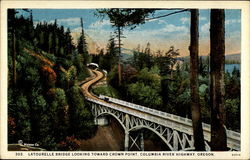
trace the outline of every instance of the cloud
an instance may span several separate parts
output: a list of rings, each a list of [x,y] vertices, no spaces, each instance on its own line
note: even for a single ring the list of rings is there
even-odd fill
[[[210,22],[206,23],[205,24],[201,26],[201,32],[204,33],[208,33],[210,28]],[[228,19],[230,20],[225,20],[225,25],[230,25],[235,23],[239,23],[242,21],[239,19]]]
[[[200,22],[201,21],[203,21],[207,20],[207,17],[199,17]]]
[[[175,37],[177,34],[180,35],[186,36],[189,30],[188,29],[186,26],[176,26],[172,24],[167,24],[160,28],[156,29],[142,29],[144,30],[139,29],[135,29],[131,31],[132,30],[124,30],[124,33],[125,37],[129,37],[131,39],[138,39],[140,37],[148,37],[145,39],[154,39],[152,38],[161,39],[163,37]]]
[[[105,27],[106,26],[111,26],[112,25],[109,20],[101,20],[103,21],[99,20],[89,25],[89,28],[96,29],[101,29]]]
[[[78,28],[75,28],[71,31],[74,32],[81,32],[81,27],[76,27]]]
[[[227,19],[229,20],[225,20],[225,24],[228,25],[235,23],[241,23],[241,20],[239,19]]]
[[[167,22],[163,20],[159,19],[152,19],[147,22],[154,22],[155,23],[156,22],[158,24],[167,24]]]
[[[176,26],[172,24],[167,24],[162,30],[162,31],[167,32],[186,32],[184,33],[188,32],[188,28],[185,26]]]
[[[181,24],[184,24],[190,23],[190,17],[183,17],[179,20],[183,23]],[[206,21],[207,19],[207,17],[199,17],[199,21]]]
[[[60,25],[67,26],[80,26],[80,18],[78,17],[74,17],[76,18],[69,18],[61,19],[57,19],[57,23],[60,27]],[[55,20],[51,20],[47,22],[47,21],[43,19],[39,21],[34,21],[34,25],[36,26],[37,24],[41,22],[43,23],[45,22],[49,24],[54,24]],[[84,24],[84,21],[83,22]]]
[[[73,18],[61,19],[57,19],[57,23],[61,25],[63,24],[69,26],[75,26],[79,25],[80,27],[80,22],[81,24],[80,19],[79,17],[77,18]]]
[[[191,19],[187,17],[183,17],[179,20],[183,23],[181,24],[185,24],[189,22],[190,20]]]
[[[208,33],[210,28],[210,22],[206,23],[205,24],[201,26],[201,32],[204,33]]]
[[[176,37],[178,34],[178,37],[181,36],[179,37],[186,36],[188,32],[189,34],[189,29],[185,26],[177,26],[173,24],[166,24],[160,28],[154,29],[137,29],[137,28],[131,31],[127,30],[124,31],[125,38],[126,37],[130,37],[132,39],[138,39],[138,37],[146,37],[150,39],[154,38],[159,39],[163,38],[164,37]]]

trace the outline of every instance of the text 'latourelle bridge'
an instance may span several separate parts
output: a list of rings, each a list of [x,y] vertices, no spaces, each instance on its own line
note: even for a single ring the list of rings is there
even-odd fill
[[[91,70],[95,75],[92,79],[88,81],[81,86],[87,101],[89,101],[91,105],[92,112],[95,117],[95,122],[98,124],[107,122],[106,115],[113,116],[120,124],[124,130],[125,134],[124,145],[125,152],[129,150],[133,147],[135,147],[139,150],[144,151],[144,142],[143,133],[139,131],[144,128],[150,130],[160,137],[160,138],[168,147],[172,151],[187,151],[194,150],[194,142],[193,135],[192,120],[171,114],[153,109],[142,106],[117,99],[101,95],[99,97],[95,96],[89,92],[89,87],[102,79],[103,75],[101,71]],[[240,151],[240,144],[241,134],[235,131],[227,130],[227,146],[229,150],[233,150]],[[211,134],[210,132],[211,128],[209,124],[202,123],[205,142],[205,147],[208,152],[211,149],[207,142],[210,142]],[[138,133],[135,137],[134,134],[129,134],[134,131]]]

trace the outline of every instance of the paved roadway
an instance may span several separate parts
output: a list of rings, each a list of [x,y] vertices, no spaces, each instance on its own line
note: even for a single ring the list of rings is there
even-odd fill
[[[95,77],[94,75],[93,78],[87,82],[82,85],[81,87],[83,90],[83,92],[84,96],[98,100],[102,100],[98,98],[97,97],[92,95],[89,91],[90,86],[94,84],[103,78],[104,76],[102,72],[94,70],[90,70],[94,73]]]
[[[101,102],[111,104],[117,106],[119,106],[121,108],[125,108],[129,109],[134,112],[137,113],[135,112],[141,113],[145,113],[134,109],[132,109],[116,104],[110,102],[110,103],[107,102],[103,100],[98,97],[93,95],[90,91],[91,84],[92,85],[96,83],[101,80],[104,76],[102,72],[95,70],[91,70],[95,75],[92,79],[85,83],[81,86],[84,96],[87,97],[97,100]]]

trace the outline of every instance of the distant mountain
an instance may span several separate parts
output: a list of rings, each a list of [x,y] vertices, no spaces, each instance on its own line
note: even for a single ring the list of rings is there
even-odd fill
[[[225,57],[225,61],[228,61],[241,62],[241,54],[239,53],[235,53],[237,54],[226,54]],[[185,56],[183,57],[179,57],[182,58],[185,62],[188,61],[189,61],[190,56]],[[202,59],[206,59],[208,57],[206,56],[202,56],[201,55]]]
[[[241,61],[241,54],[239,53],[235,54],[226,55],[225,59],[228,60],[240,61],[239,62]]]
[[[134,56],[126,53],[121,53],[121,57],[122,61],[127,61]]]
[[[125,54],[132,55],[134,54],[134,50],[129,49],[125,48],[121,48],[121,52]]]
[[[86,43],[87,41],[88,47],[88,52],[94,54],[96,54],[96,49],[99,48],[100,48],[97,42],[94,41],[89,35],[85,33]],[[80,36],[80,33],[78,32],[72,32],[71,35],[73,39],[73,44],[76,45],[77,45],[77,42]]]
[[[133,57],[134,51],[134,50],[123,48],[121,48],[121,57],[122,61],[127,61],[131,58]]]

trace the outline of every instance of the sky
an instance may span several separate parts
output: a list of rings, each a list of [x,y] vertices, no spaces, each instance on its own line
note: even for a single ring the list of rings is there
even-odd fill
[[[190,43],[189,41],[190,37],[190,12],[183,12],[161,18],[148,21],[144,24],[138,26],[132,30],[129,28],[124,28],[123,33],[126,38],[122,38],[123,48],[134,49],[139,45],[141,49],[145,48],[147,43],[150,43],[151,50],[155,52],[159,50],[166,51],[172,46],[179,50],[181,56],[185,56],[189,55],[188,47]],[[70,28],[75,41],[79,35],[80,29],[80,18],[83,17],[84,32],[101,48],[106,48],[109,39],[112,34],[114,34],[115,29],[106,16],[103,20],[95,15],[96,9],[32,9],[34,24],[45,21],[53,24],[56,18],[58,25],[62,25],[66,28]],[[225,12],[225,27],[226,33],[225,32],[226,54],[235,54],[241,52],[241,10],[237,9],[227,9]],[[201,55],[208,55],[210,46],[210,36],[209,32],[210,22],[210,10],[201,9],[199,12],[199,53]],[[175,11],[173,10],[160,10],[155,12],[154,16],[161,16]],[[21,12],[22,15],[29,16],[29,13]]]

